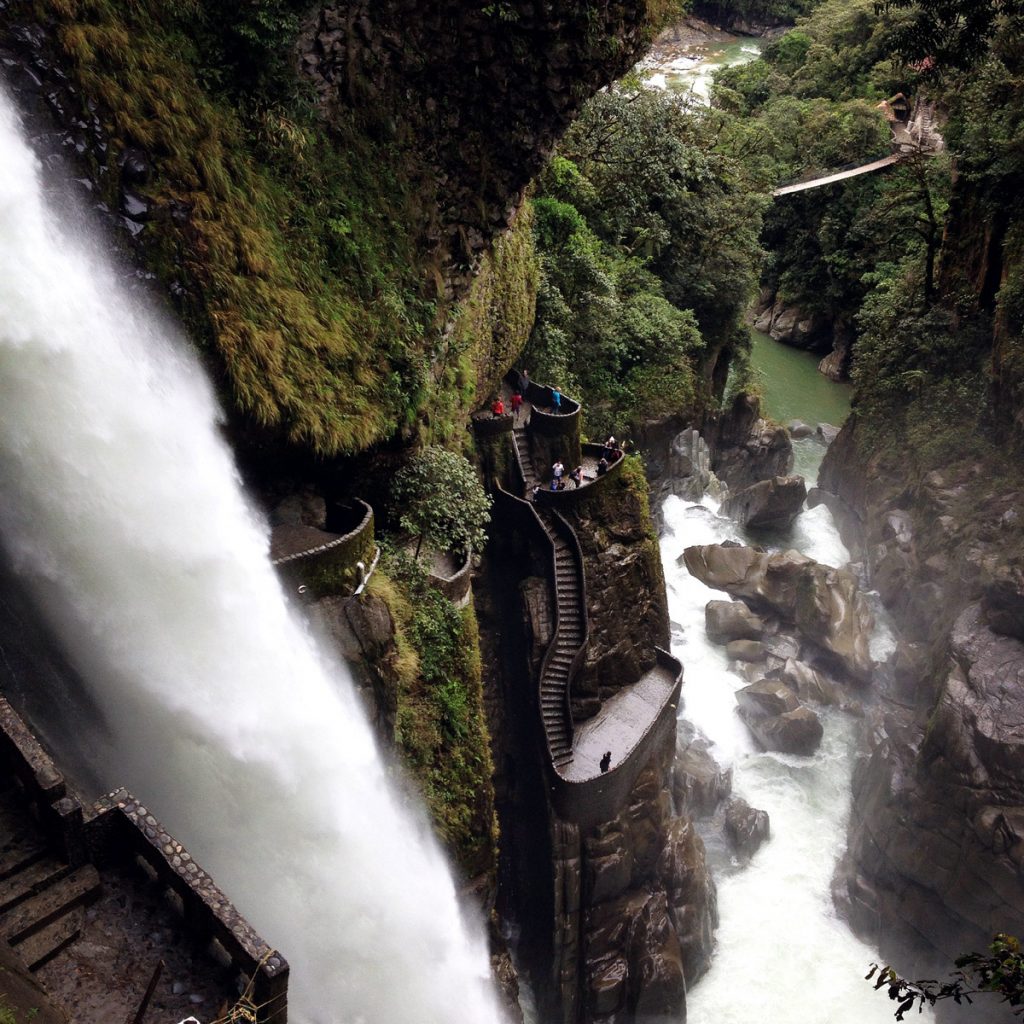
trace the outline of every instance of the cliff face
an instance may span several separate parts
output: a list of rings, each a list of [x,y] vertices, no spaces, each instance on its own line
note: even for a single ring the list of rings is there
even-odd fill
[[[880,945],[884,955],[917,957],[917,970],[943,968],[964,951],[984,949],[997,931],[1015,932],[1024,926],[1024,886],[1020,869],[1024,838],[1019,809],[1024,801],[1024,689],[1024,519],[1020,516],[1021,486],[992,463],[964,461],[911,483],[903,474],[906,469],[860,455],[856,419],[843,430],[827,456],[820,483],[846,501],[846,532],[904,637],[880,681],[880,698],[865,722],[868,756],[856,772],[848,851],[836,877],[836,897],[857,930]]]
[[[509,0],[492,4],[447,2],[428,6],[413,0],[352,0],[324,7],[311,18],[301,44],[303,71],[311,78],[326,110],[364,107],[397,115],[436,177],[444,246],[454,264],[468,267],[496,233],[506,227],[528,182],[540,169],[556,141],[588,97],[626,71],[637,60],[649,38],[655,4],[602,0],[580,3]]]
[[[285,441],[297,453],[348,454],[440,425],[442,434],[464,421],[477,388],[474,338],[463,352],[452,353],[454,304],[467,299],[480,260],[514,219],[524,188],[583,101],[637,60],[660,5],[593,0],[584,4],[482,4],[344,3],[310,11],[297,45],[281,13],[299,5],[261,0],[233,14],[210,2],[179,10],[151,1],[125,6],[105,0],[74,0],[54,6],[41,0],[13,0],[0,6],[0,26],[22,103],[54,114],[89,196],[131,239],[137,256],[161,283],[216,371],[241,438],[261,446]],[[529,314],[535,283],[526,246],[507,251],[518,263],[504,278],[518,283],[510,302]],[[442,422],[430,402],[438,389],[460,396]],[[298,78],[277,67],[280,63],[301,65]],[[461,377],[449,376],[461,358]]]

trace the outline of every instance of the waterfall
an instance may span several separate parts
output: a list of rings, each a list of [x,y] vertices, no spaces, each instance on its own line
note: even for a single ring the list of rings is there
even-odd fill
[[[291,1019],[320,1024],[487,1024],[498,1020],[484,944],[462,917],[450,873],[422,818],[400,805],[344,668],[320,650],[288,605],[268,560],[268,527],[247,501],[229,450],[218,434],[219,410],[204,373],[173,325],[124,289],[88,233],[56,222],[45,209],[35,160],[22,139],[11,103],[0,90],[0,526],[7,555],[57,633],[106,720],[96,766],[102,780],[131,787],[188,847],[260,932],[292,962]]]

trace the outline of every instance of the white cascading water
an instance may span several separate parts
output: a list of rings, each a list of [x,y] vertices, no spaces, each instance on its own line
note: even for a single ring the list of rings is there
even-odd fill
[[[862,979],[879,954],[856,938],[836,914],[830,895],[831,876],[845,844],[854,751],[854,725],[842,711],[821,709],[825,735],[820,751],[809,758],[760,751],[736,713],[735,691],[748,683],[730,671],[724,649],[707,640],[704,626],[706,602],[729,598],[694,578],[677,560],[687,546],[734,540],[749,543],[735,523],[717,514],[717,503],[707,497],[700,505],[669,497],[665,504],[662,550],[672,622],[678,623],[673,650],[686,664],[682,714],[714,742],[711,752],[722,765],[734,768],[734,792],[770,815],[771,837],[746,867],[715,863],[721,921],[711,971],[688,992],[688,1024],[887,1024],[892,1020],[892,1004]],[[786,545],[826,564],[842,566],[849,558],[826,508],[803,511]],[[886,655],[884,633],[871,648],[876,659]]]
[[[7,553],[52,622],[106,718],[112,740],[96,757],[105,781],[132,787],[199,859],[260,932],[292,962],[291,1018],[319,1024],[488,1024],[499,1021],[484,945],[463,920],[448,869],[423,820],[400,806],[344,668],[327,658],[289,608],[267,557],[268,528],[245,499],[229,450],[218,435],[219,411],[203,372],[176,331],[144,304],[128,296],[89,239],[46,215],[34,157],[22,140],[11,104],[0,90],[0,527]]]

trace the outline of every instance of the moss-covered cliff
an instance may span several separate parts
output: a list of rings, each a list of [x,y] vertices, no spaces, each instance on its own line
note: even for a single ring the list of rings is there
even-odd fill
[[[440,387],[449,420],[466,413],[495,336],[468,339],[450,327],[482,257],[513,218],[524,188],[584,99],[633,63],[666,4],[621,2],[485,4],[343,3],[321,8],[288,0],[263,0],[247,5],[115,3],[110,0],[12,0],[0,7],[0,30],[17,58],[45,79],[60,120],[81,126],[81,157],[101,203],[119,214],[207,355],[240,422],[255,437],[281,440],[321,454],[353,452],[414,428]],[[527,252],[513,244],[491,256],[492,267],[520,260],[518,298],[506,292],[513,315],[506,339],[513,339],[532,302]],[[452,381],[452,339],[462,337],[467,358]]]

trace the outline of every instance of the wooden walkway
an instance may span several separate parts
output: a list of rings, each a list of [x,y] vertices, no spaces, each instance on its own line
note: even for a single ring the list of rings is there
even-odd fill
[[[886,157],[858,167],[810,180],[780,187],[771,192],[774,198],[819,188],[841,181],[866,174],[872,173],[895,164],[904,158],[904,154],[895,153]]]

